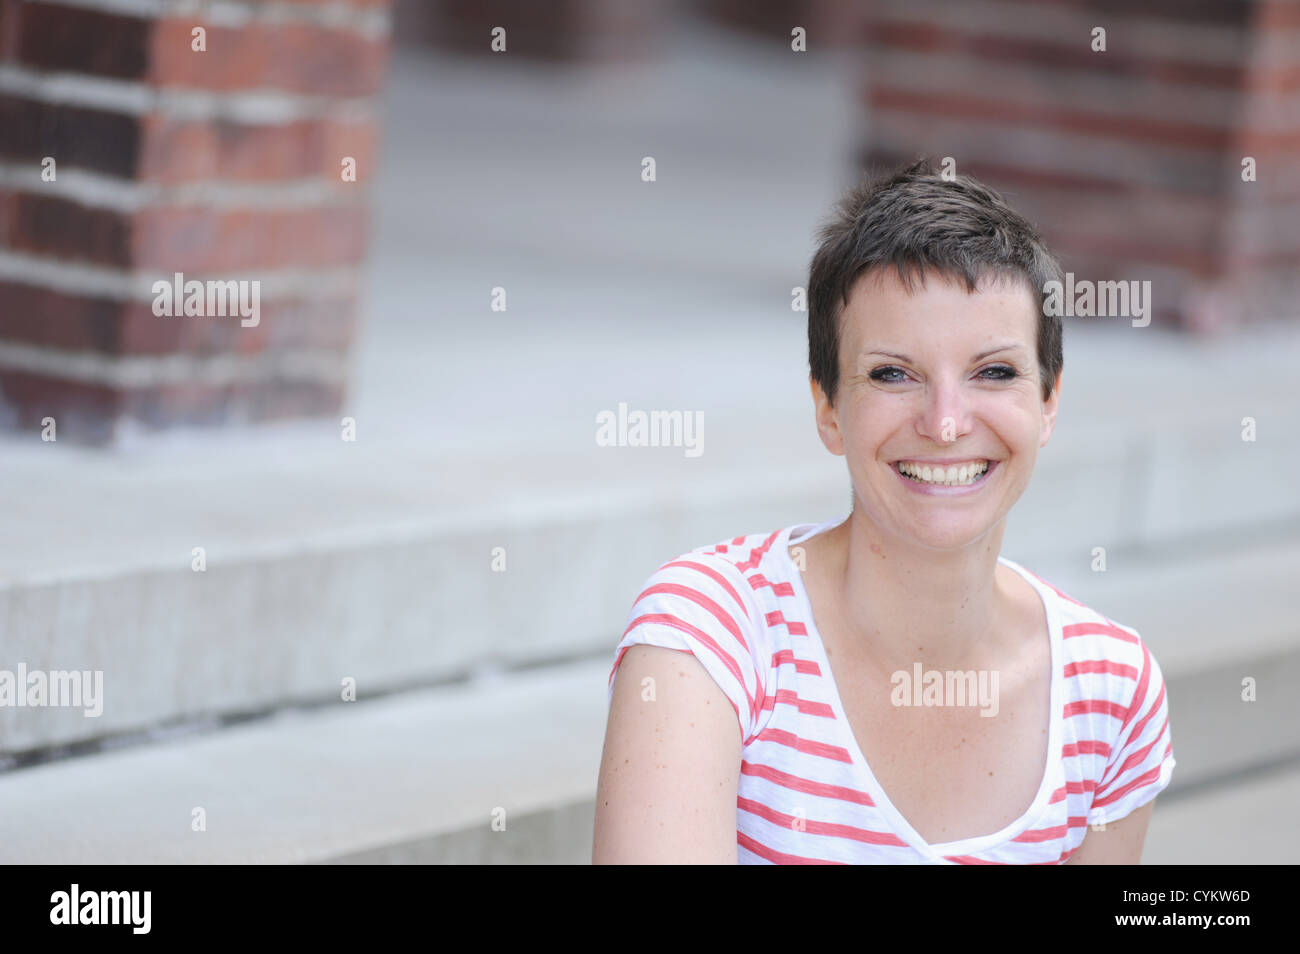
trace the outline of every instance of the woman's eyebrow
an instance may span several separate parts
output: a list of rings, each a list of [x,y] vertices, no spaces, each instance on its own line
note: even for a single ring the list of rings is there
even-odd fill
[[[1012,350],[1024,350],[1024,346],[1018,343],[1005,343],[974,356],[972,360],[977,361],[1003,351]],[[885,350],[871,350],[862,352],[863,356],[870,355],[880,355],[896,359],[910,364],[912,359],[905,355]]]

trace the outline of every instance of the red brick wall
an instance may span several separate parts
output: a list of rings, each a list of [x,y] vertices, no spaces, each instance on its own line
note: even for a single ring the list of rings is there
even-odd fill
[[[76,0],[67,4],[0,1],[0,427],[34,428],[46,417],[56,418],[59,439],[105,441],[131,420],[155,427],[337,412],[345,395],[347,358],[357,327],[357,290],[367,241],[366,187],[375,170],[375,99],[384,81],[388,43],[387,0],[222,2],[217,22],[180,14],[149,16],[152,5]],[[246,328],[238,317],[154,315],[152,282],[170,281],[176,271],[187,280],[259,281],[260,322]],[[356,182],[342,181],[342,158],[356,158]],[[191,49],[191,29],[206,29],[206,52]],[[55,160],[54,181],[41,177],[45,158]]]
[[[958,171],[982,177],[1036,221],[1078,279],[1151,279],[1156,323],[1211,328],[1249,319],[1300,316],[1295,280],[1300,250],[1300,5],[1288,0],[968,0],[874,0],[865,38],[863,98],[872,117],[862,152],[865,163],[878,167],[921,153],[954,157]],[[1241,181],[1242,157],[1257,159],[1257,182]],[[1106,52],[1093,52],[1091,30],[1097,25],[1106,29]]]

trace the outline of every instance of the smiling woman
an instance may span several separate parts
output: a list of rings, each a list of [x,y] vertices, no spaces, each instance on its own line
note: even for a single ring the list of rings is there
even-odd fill
[[[597,796],[595,862],[831,863],[1137,863],[1153,798],[1168,784],[1174,763],[1162,672],[1136,632],[1073,599],[1000,553],[1008,513],[1024,491],[1056,423],[1063,367],[1061,319],[1044,308],[1045,290],[1061,270],[1031,226],[990,190],[969,178],[943,179],[923,162],[849,192],[823,230],[809,278],[810,384],[819,436],[830,453],[845,457],[853,489],[851,512],[837,520],[742,536],[693,550],[660,566],[633,605],[610,675],[610,711]]]

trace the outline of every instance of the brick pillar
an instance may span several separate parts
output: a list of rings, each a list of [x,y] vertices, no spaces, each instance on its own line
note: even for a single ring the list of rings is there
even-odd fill
[[[403,24],[401,36],[466,55],[502,55],[559,62],[617,62],[642,60],[654,54],[664,24],[671,11],[668,0],[400,0],[399,23]],[[505,31],[505,51],[493,52],[493,30],[499,26]]]
[[[1203,328],[1227,326],[1246,319],[1300,316],[1295,280],[1300,251],[1300,5],[1284,0],[1245,0],[1235,3],[1157,1],[1132,5],[1106,0],[979,0],[967,5],[925,0],[876,0],[867,29],[863,95],[872,117],[862,159],[876,168],[922,152],[955,159],[957,171],[983,177],[1039,225],[1077,279],[1151,279],[1155,323]],[[1257,182],[1242,181],[1242,159],[1250,155],[1257,161]],[[1104,27],[1106,50],[1093,51],[1093,28]]]
[[[345,398],[349,352],[356,332],[360,270],[366,246],[366,187],[375,171],[375,97],[383,84],[388,42],[387,0],[222,2],[198,5],[183,2],[139,3],[80,0],[67,4],[0,0],[0,427],[30,429],[54,417],[59,438],[102,442],[134,426],[209,425],[285,416],[336,414]],[[181,276],[182,301],[168,303],[161,289]],[[355,159],[356,181],[345,180],[345,159]],[[217,315],[226,302],[242,311]]]

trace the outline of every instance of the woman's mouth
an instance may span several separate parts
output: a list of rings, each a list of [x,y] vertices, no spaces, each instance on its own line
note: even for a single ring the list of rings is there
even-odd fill
[[[984,459],[970,459],[965,461],[942,464],[903,460],[895,462],[892,467],[904,480],[918,489],[955,490],[979,486],[996,467],[999,461]]]

